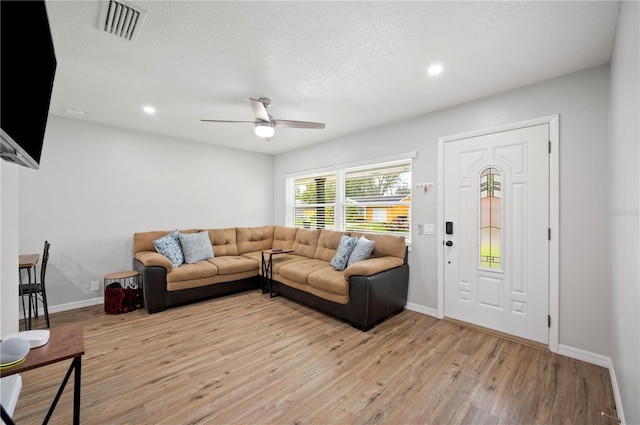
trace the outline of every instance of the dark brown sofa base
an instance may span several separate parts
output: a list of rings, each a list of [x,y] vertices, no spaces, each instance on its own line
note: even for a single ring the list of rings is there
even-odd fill
[[[350,302],[346,304],[339,304],[275,281],[274,286],[275,292],[309,306],[350,322],[353,327],[366,332],[389,315],[403,311],[407,301],[409,264],[404,265],[370,276],[351,276],[349,283],[349,296]]]
[[[134,269],[140,272],[142,279],[144,302],[145,307],[150,314],[163,311],[168,307],[199,301],[206,299],[259,288],[260,281],[258,276],[246,279],[218,283],[195,288],[176,291],[167,291],[166,286],[166,268],[155,266],[147,267],[139,261],[134,259]]]
[[[407,302],[409,267],[406,262],[401,266],[369,276],[351,276],[349,283],[349,304],[339,304],[275,281],[274,286],[275,292],[306,305],[350,322],[352,326],[365,332],[390,315],[402,311]],[[134,259],[134,269],[140,272],[142,276],[144,301],[147,310],[150,314],[163,311],[168,307],[253,289],[260,288],[260,280],[259,276],[241,280],[219,283],[196,288],[177,291],[166,291],[166,268],[157,266],[146,267],[139,261]]]
[[[274,292],[281,295],[306,305],[344,320],[349,320],[349,304],[341,304],[330,301],[301,290],[291,287],[276,281],[274,281]]]
[[[207,299],[255,289],[259,288],[259,281],[257,276],[252,278],[228,282],[222,282],[197,288],[175,291],[167,291],[167,306],[173,306],[191,303],[197,301],[201,301]]]

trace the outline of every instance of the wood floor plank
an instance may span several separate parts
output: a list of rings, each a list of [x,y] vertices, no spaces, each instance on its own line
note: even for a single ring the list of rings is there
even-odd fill
[[[345,322],[282,297],[271,299],[268,294],[252,291],[174,308],[149,316],[143,309],[116,316],[105,315],[101,305],[51,315],[52,326],[82,322],[85,339],[82,373],[82,423],[89,424],[469,424],[489,425],[518,424],[610,424],[599,412],[617,416],[608,373],[606,369],[410,311],[393,316],[364,334]],[[22,373],[23,386],[14,417],[17,424],[41,423],[68,365],[61,363]],[[73,400],[68,385],[50,422],[54,424],[71,424]],[[39,318],[35,327],[44,326]]]

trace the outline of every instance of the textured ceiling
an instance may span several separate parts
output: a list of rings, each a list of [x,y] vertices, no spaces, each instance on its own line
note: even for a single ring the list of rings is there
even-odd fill
[[[129,5],[145,10],[148,14],[137,39],[131,42],[100,31],[98,23],[103,1],[46,1],[58,63],[50,114],[270,154],[276,154],[371,128],[608,62],[611,53],[619,3],[611,1],[499,2],[426,1],[422,2],[268,1],[127,1]],[[202,123],[200,119],[254,120],[248,97],[271,97],[273,118],[326,122],[326,130],[278,128],[270,143],[255,136],[251,124]],[[444,64],[444,73],[437,78],[427,77],[426,67],[437,62]],[[153,105],[158,113],[150,117],[141,110],[144,105]],[[85,111],[84,116],[67,110]]]

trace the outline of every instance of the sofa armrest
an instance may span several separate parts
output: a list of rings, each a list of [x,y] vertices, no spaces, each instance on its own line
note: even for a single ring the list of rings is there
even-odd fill
[[[398,257],[386,256],[387,257],[371,258],[357,262],[348,267],[344,271],[344,276],[347,281],[353,276],[370,276],[400,266],[404,264],[404,260]]]
[[[136,253],[134,258],[139,261],[144,265],[148,267],[152,266],[156,266],[163,267],[168,271],[172,271],[174,267],[172,262],[165,256],[157,252],[149,251],[141,251]]]
[[[142,285],[144,304],[149,314],[165,310],[167,302],[167,284],[166,282],[167,268],[159,266],[147,266],[139,260],[134,258],[133,263],[134,270],[138,271],[142,277]]]
[[[365,331],[369,329],[377,322],[392,314],[403,310],[407,301],[409,273],[409,264],[403,264],[399,266],[370,276],[354,275],[349,280],[350,321],[352,326]]]

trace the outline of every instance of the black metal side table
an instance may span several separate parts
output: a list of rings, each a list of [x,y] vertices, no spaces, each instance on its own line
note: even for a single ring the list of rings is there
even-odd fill
[[[273,276],[273,255],[293,253],[293,249],[271,249],[269,250],[263,250],[262,254],[261,271],[262,269],[261,278],[261,285],[262,293],[269,292],[271,299],[279,294],[274,293]],[[266,253],[268,255],[268,259],[264,257]]]

